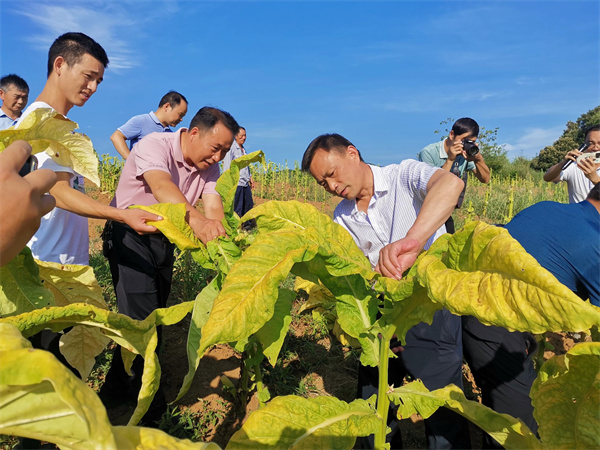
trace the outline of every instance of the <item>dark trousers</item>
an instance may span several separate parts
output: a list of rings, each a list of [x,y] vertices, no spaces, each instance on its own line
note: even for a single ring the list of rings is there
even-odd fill
[[[536,377],[532,359],[537,345],[531,333],[517,332],[512,332],[500,327],[484,325],[475,318],[470,316],[463,316],[463,345],[465,358],[482,393],[482,403],[497,412],[509,414],[522,420],[530,429],[533,433],[537,433],[538,426],[533,416],[533,408],[529,394],[533,383]],[[483,448],[503,448],[493,439],[485,433]]]
[[[119,312],[137,320],[143,320],[156,309],[165,307],[171,287],[174,258],[174,246],[161,234],[140,235],[128,226],[118,223],[108,223],[103,234],[104,242],[104,253],[109,261]],[[100,392],[101,397],[136,398],[140,388],[143,369],[143,359],[140,355],[136,357],[132,366],[132,376],[127,375],[124,368],[120,350],[115,352],[110,369]],[[148,414],[163,409],[166,405],[163,392],[160,387]],[[158,333],[159,342],[157,352],[161,341],[161,329]]]
[[[390,385],[401,386],[406,375],[420,379],[429,390],[441,389],[451,383],[463,389],[462,374],[462,341],[461,318],[445,310],[436,311],[431,325],[423,323],[417,324],[408,331],[404,351],[397,353],[398,358],[390,359],[388,377]],[[425,420],[426,435],[428,448],[471,448],[468,422],[460,415],[446,408],[440,408],[432,416]],[[359,366],[359,396],[366,399],[377,390],[378,368]],[[393,435],[391,442],[391,448],[401,448],[401,438]]]
[[[234,198],[234,209],[237,214],[241,217],[249,211],[254,205],[252,197],[252,191],[249,185],[244,186],[238,186]]]

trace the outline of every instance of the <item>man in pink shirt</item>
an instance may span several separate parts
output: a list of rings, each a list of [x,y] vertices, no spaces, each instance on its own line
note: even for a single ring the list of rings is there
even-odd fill
[[[230,148],[240,126],[230,114],[215,108],[203,107],[192,119],[189,129],[183,128],[174,133],[152,133],[139,142],[125,164],[112,204],[118,208],[126,208],[132,205],[150,205],[160,203],[185,203],[188,213],[187,220],[197,237],[205,244],[216,237],[227,235],[221,221],[224,217],[223,204],[215,188],[219,173],[218,163]],[[165,307],[170,292],[174,258],[174,247],[162,233],[140,235],[125,224],[114,222],[107,224],[103,234],[104,242],[104,253],[110,264],[119,312],[141,321],[157,308]],[[120,352],[115,352],[112,365],[99,395],[108,407],[116,400],[136,399],[140,387],[144,361],[138,355],[132,367],[133,376],[129,377],[124,370]],[[142,420],[147,426],[157,422],[167,406],[160,388],[150,409]],[[203,200],[204,214],[196,209],[195,205],[199,198]]]

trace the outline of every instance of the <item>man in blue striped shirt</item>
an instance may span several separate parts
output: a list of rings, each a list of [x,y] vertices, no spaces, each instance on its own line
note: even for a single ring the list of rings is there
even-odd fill
[[[406,160],[398,164],[380,167],[365,163],[358,149],[349,141],[338,134],[325,134],[314,139],[305,152],[302,163],[302,169],[310,172],[322,187],[332,194],[343,198],[334,213],[334,220],[348,230],[359,247],[368,258],[375,269],[385,276],[400,279],[403,273],[413,265],[419,253],[430,246],[435,239],[446,232],[444,223],[452,212],[464,185],[463,181],[451,173],[414,160]],[[390,360],[389,382],[400,386],[406,373],[421,380],[430,391],[452,383],[462,388],[462,348],[461,319],[445,310],[439,310],[430,326],[422,322],[409,330],[404,348],[398,354],[399,358]],[[428,448],[470,448],[470,443],[467,423],[464,419],[447,409],[442,408],[425,421]],[[370,368],[361,366],[359,373],[360,396],[366,395],[369,383],[377,386],[377,376]]]

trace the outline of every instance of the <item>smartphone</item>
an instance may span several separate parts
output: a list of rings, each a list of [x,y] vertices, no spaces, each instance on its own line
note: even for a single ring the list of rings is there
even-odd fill
[[[581,154],[577,159],[578,164],[581,161],[585,159],[592,158],[594,163],[600,163],[600,152],[590,152],[588,153]]]
[[[21,168],[18,174],[22,177],[26,176],[28,174],[37,169],[38,164],[38,160],[37,159],[34,155],[30,155],[26,162],[24,164]]]

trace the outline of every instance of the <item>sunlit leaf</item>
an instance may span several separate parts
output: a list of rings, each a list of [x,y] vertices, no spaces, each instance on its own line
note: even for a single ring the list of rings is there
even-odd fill
[[[275,397],[268,405],[252,413],[239,431],[237,431],[232,437],[226,449],[286,448],[303,449],[352,449],[357,436],[369,436],[382,426],[371,401],[357,400],[347,403],[332,397],[325,396],[307,399],[294,396]]]
[[[4,317],[12,315],[16,315],[39,308],[55,305],[53,293],[44,286],[40,278],[38,265],[36,264],[29,248],[25,247],[20,253],[7,264],[0,268],[0,316]]]
[[[556,356],[547,361],[541,368],[530,394],[534,408],[534,416],[539,424],[539,433],[542,441],[548,448],[565,449],[583,449],[600,448],[600,435],[597,428],[600,423],[600,342],[579,343],[564,355]]]
[[[78,325],[65,334],[60,339],[60,351],[71,366],[78,370],[82,379],[86,380],[94,366],[96,361],[95,359],[106,347],[111,340],[103,334],[101,330],[97,328],[80,326]]]
[[[584,331],[600,324],[600,308],[583,301],[545,269],[514,240],[505,229],[473,221],[447,240],[437,241],[432,245],[433,252],[438,251],[440,245],[446,256],[441,259],[434,254],[424,256],[417,265],[417,280],[427,289],[432,300],[442,305],[454,314],[475,316],[484,324],[501,326],[510,330],[527,331],[538,334],[548,331]]]
[[[424,418],[428,418],[440,407],[446,407],[465,417],[489,434],[507,449],[542,449],[542,444],[521,420],[512,417],[506,414],[500,414],[477,402],[467,400],[462,390],[454,385],[450,385],[444,388],[429,392],[420,380],[418,380],[397,388],[387,394],[390,400],[398,406],[398,419],[407,418],[414,414],[419,414]]]
[[[263,352],[273,367],[276,365],[278,357],[288,330],[292,320],[291,313],[292,304],[295,299],[295,292],[284,289],[279,289],[279,293],[277,301],[275,305],[274,313],[270,320],[259,330],[256,333],[256,337],[261,343],[263,348]]]
[[[0,131],[0,151],[4,150],[10,143],[20,139],[25,140],[31,145],[33,154],[45,151],[59,165],[69,167],[92,182],[98,187],[100,183],[98,172],[98,161],[90,139],[86,135],[74,132],[78,125],[57,112],[49,108],[38,108],[27,115],[16,128]]]

